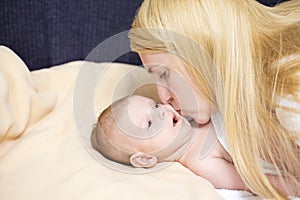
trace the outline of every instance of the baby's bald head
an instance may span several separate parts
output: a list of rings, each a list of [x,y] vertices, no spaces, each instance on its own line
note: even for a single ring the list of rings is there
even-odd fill
[[[122,113],[123,109],[122,109],[127,102],[127,97],[122,99],[115,102],[104,110],[100,115],[97,122],[93,128],[91,137],[91,141],[93,148],[103,155],[105,157],[113,161],[121,163],[126,165],[130,165],[130,156],[133,151],[127,148],[118,140],[117,136],[123,133],[117,125],[116,121]]]

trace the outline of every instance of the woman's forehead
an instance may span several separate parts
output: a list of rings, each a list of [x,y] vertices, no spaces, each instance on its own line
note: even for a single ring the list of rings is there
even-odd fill
[[[158,65],[167,66],[171,64],[176,61],[179,61],[179,57],[175,55],[168,52],[156,52],[154,53],[139,53],[139,57],[140,56],[142,60],[144,65],[153,66]]]
[[[188,69],[186,63],[180,56],[167,52],[162,52],[158,53],[139,53],[141,59],[143,63],[144,68],[150,73],[158,71],[162,68],[167,68],[180,75],[186,77],[188,74]]]

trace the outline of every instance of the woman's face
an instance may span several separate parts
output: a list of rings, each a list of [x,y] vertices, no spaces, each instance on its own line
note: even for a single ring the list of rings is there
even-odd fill
[[[192,118],[199,124],[205,124],[209,122],[211,116],[212,106],[211,102],[200,92],[196,83],[196,80],[191,77],[187,71],[185,66],[179,57],[169,53],[165,52],[159,53],[138,53],[141,59],[146,70],[151,73],[155,80],[157,87],[157,91],[160,98],[162,104],[168,104],[172,105],[175,110],[184,116],[188,116]]]

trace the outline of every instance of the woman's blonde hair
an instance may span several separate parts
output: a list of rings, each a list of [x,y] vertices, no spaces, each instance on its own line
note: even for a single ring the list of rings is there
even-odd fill
[[[294,110],[280,106],[278,102],[278,97],[291,98],[300,104],[300,1],[289,1],[273,7],[266,7],[253,0],[145,0],[139,9],[129,32],[130,44],[133,51],[140,52],[172,52],[184,59],[186,68],[196,81],[200,91],[204,93],[218,108],[224,117],[226,132],[235,165],[242,178],[250,189],[265,198],[288,199],[285,195],[271,185],[264,173],[260,164],[260,158],[273,164],[277,172],[283,180],[286,178],[300,188],[300,169],[299,148],[294,141],[299,139],[299,130],[293,133],[281,125],[275,113],[277,108],[284,109],[300,114],[300,110]]]

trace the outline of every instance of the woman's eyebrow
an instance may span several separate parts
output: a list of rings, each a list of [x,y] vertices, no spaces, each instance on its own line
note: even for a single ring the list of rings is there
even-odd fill
[[[148,67],[148,73],[153,73],[153,69],[161,67],[166,67],[163,65],[152,65]]]

